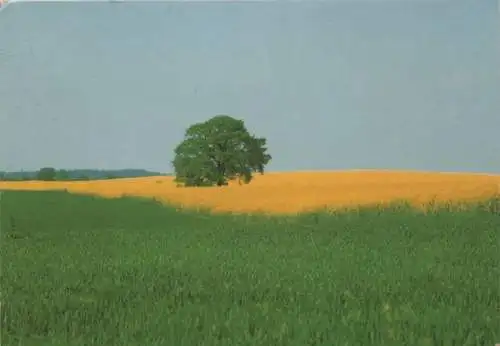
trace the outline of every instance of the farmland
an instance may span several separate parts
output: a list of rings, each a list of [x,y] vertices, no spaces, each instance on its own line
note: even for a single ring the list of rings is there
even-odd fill
[[[417,206],[425,205],[431,202],[455,202],[481,200],[489,198],[500,192],[500,176],[473,174],[437,173],[392,171],[341,171],[337,172],[309,172],[267,173],[263,176],[257,175],[250,185],[240,185],[234,182],[227,187],[215,188],[177,188],[172,177],[152,177],[94,181],[64,182],[41,182],[37,181],[19,182],[0,182],[0,189],[32,190],[63,189],[77,193],[95,194],[105,197],[120,197],[124,195],[153,198],[166,203],[184,207],[209,209],[214,211],[245,212],[262,212],[276,214],[287,214],[329,208],[347,207],[361,205],[385,204],[399,199],[406,200]]]
[[[287,213],[322,205],[346,206],[355,202],[370,203],[409,196],[420,204],[425,200],[461,200],[487,198],[496,192],[498,178],[492,176],[352,172],[348,173],[309,173],[271,174],[259,177],[249,186],[234,185],[222,188],[176,189],[169,177],[122,180],[61,183],[24,182],[2,183],[0,257],[2,261],[2,345],[46,346],[51,345],[288,345],[490,345],[500,340],[498,265],[500,218],[498,200],[486,201],[457,210],[448,206],[425,212],[399,204],[383,207],[354,209],[347,212],[303,212],[298,215],[225,214],[180,209],[168,205],[168,201],[191,206],[212,206],[215,211],[266,211]],[[8,189],[62,189],[87,195],[74,194],[62,191],[12,191]],[[124,195],[148,196],[102,199]]]

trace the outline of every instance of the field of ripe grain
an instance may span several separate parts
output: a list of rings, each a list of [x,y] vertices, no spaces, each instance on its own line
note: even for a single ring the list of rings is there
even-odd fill
[[[391,171],[343,171],[317,172],[268,173],[262,176],[257,175],[252,183],[248,185],[233,183],[226,187],[206,188],[178,188],[171,177],[154,177],[93,181],[61,182],[42,182],[38,181],[18,182],[0,182],[0,189],[31,190],[53,190],[64,189],[76,193],[95,194],[106,197],[120,197],[126,195],[155,198],[166,203],[192,208],[206,208],[216,211],[249,212],[292,213],[327,208],[339,208],[360,205],[382,204],[399,200],[406,200],[417,206],[432,202],[456,202],[486,199],[500,193],[500,175],[450,173]]]

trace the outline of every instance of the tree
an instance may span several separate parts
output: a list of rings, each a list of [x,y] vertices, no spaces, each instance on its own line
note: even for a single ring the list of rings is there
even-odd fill
[[[218,115],[202,123],[197,123],[189,127],[185,133],[185,139],[174,149],[175,157],[172,162],[177,182],[185,186],[218,186],[227,185],[228,181],[237,178],[245,183],[250,183],[254,172],[264,173],[264,168],[272,158],[266,151],[266,138],[258,138],[248,132],[242,120],[238,120],[226,115]]]
[[[62,181],[64,181],[69,180],[70,176],[69,177],[69,172],[67,170],[61,169],[62,170],[58,170],[56,174],[55,180]]]
[[[51,167],[43,167],[45,168],[41,168],[37,173],[37,177],[36,175],[37,180],[48,181],[54,181],[56,177],[56,169],[55,169]]]

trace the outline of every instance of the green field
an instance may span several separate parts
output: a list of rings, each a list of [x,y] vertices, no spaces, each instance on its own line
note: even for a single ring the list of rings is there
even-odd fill
[[[447,209],[425,214],[403,207],[368,209],[335,214],[320,213],[291,217],[237,216],[175,211],[152,201],[128,198],[109,200],[88,196],[76,196],[62,192],[3,192],[1,204],[1,309],[2,345],[130,345],[153,346],[211,345],[216,346],[256,345],[260,346],[351,345],[492,345],[500,341],[499,264],[500,212],[490,203],[460,211]]]

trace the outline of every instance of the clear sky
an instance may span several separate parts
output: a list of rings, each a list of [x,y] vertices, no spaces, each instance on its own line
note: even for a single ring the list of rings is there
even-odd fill
[[[244,120],[251,131],[267,138],[273,159],[268,170],[349,169],[373,168],[459,171],[500,172],[500,17],[495,0],[433,1],[256,2],[114,3],[12,3],[0,11],[0,170],[38,169],[42,166],[61,168],[143,168],[165,172],[171,170],[172,151],[188,126],[218,114],[228,114]]]

